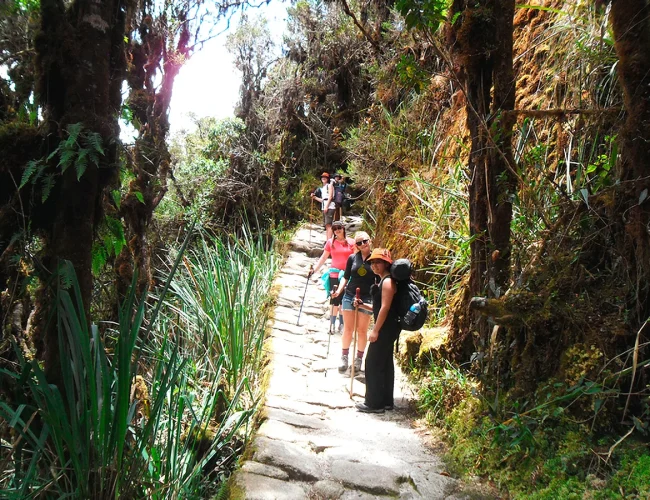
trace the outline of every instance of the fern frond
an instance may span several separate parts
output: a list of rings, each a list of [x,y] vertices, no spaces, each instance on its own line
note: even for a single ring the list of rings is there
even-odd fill
[[[79,122],[80,123],[71,124],[67,126],[68,137],[65,142],[66,148],[72,148],[74,147],[81,132],[83,128],[83,124]]]
[[[73,160],[76,153],[73,149],[64,149],[61,153],[59,161],[56,167],[61,167],[62,172],[64,172],[73,164]]]
[[[77,180],[79,180],[85,171],[87,167],[88,159],[88,149],[80,149],[77,158],[75,162],[75,166],[77,175]]]
[[[98,167],[99,167],[99,157],[95,151],[91,149],[87,149],[84,151],[88,151],[88,155],[90,159],[91,163]]]
[[[36,181],[40,175],[39,170],[41,173],[44,168],[44,166],[41,159],[37,160],[32,160],[27,163],[24,171],[22,177],[19,189],[23,187],[28,183],[30,179],[35,173],[37,174],[33,181]]]
[[[105,221],[109,234],[104,239],[106,246],[109,250],[113,250],[115,257],[119,255],[126,244],[126,240],[123,226],[121,221],[110,216],[106,216]]]
[[[104,156],[104,151],[102,143],[102,138],[100,134],[95,132],[89,132],[85,134],[84,141],[85,145],[90,149]]]
[[[42,204],[46,201],[50,194],[52,189],[55,184],[55,174],[47,174],[43,179],[41,184],[42,188]]]

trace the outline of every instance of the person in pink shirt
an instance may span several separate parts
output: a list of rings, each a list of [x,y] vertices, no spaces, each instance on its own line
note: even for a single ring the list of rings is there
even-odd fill
[[[344,224],[340,221],[335,221],[332,225],[333,237],[328,239],[325,244],[323,252],[321,256],[310,275],[316,273],[328,258],[331,256],[331,262],[329,271],[330,290],[335,290],[339,283],[339,272],[344,271],[348,258],[356,249],[354,239],[347,237]],[[337,314],[339,317],[339,332],[342,332],[344,323],[343,316],[339,311],[342,297],[340,295],[337,297],[330,296],[331,312],[330,318],[332,329],[331,327],[330,332],[334,330]]]

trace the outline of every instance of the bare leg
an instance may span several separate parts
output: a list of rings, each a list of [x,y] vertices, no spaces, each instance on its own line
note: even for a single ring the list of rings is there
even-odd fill
[[[342,336],[342,349],[349,349],[351,344],[354,327],[354,323],[355,311],[343,310],[344,326],[344,330]]]
[[[367,332],[369,325],[371,316],[363,313],[358,313],[357,324],[357,350],[364,351],[367,343]],[[344,324],[344,329],[342,337],[342,349],[349,349],[352,341],[352,336],[354,331],[355,311],[343,310]]]
[[[367,314],[359,313],[357,324],[357,351],[365,351],[367,343],[367,332],[369,325],[371,316]]]

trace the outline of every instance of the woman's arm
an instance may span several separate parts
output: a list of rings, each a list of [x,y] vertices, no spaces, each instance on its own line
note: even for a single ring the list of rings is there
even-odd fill
[[[388,315],[396,290],[396,286],[391,277],[384,279],[382,286],[381,301],[381,307],[376,320],[372,331],[368,336],[368,340],[371,342],[375,342],[378,338],[379,333]]]
[[[330,252],[326,250],[324,250],[320,258],[313,269],[311,274],[315,274],[320,268],[323,264],[330,256]]]

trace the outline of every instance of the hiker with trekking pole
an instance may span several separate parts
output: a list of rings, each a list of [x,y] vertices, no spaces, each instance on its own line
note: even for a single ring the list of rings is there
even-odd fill
[[[335,330],[335,326],[337,315],[339,319],[338,331],[342,333],[344,322],[343,314],[339,309],[341,302],[341,296],[334,297],[330,292],[338,287],[340,274],[344,271],[348,258],[355,251],[355,241],[351,238],[347,237],[345,226],[341,221],[335,221],[332,225],[332,229],[334,236],[326,241],[323,252],[316,264],[310,272],[309,276],[313,275],[318,271],[328,258],[331,258],[330,269],[323,274],[324,286],[330,300],[330,321],[329,334],[332,335]]]
[[[353,305],[356,289],[359,288],[361,301],[366,304],[372,304],[372,299],[370,295],[370,288],[376,281],[377,276],[372,272],[368,259],[371,253],[371,239],[366,232],[360,231],[355,234],[354,240],[358,251],[348,257],[344,275],[332,295],[336,297],[342,296],[342,305],[344,324],[342,340],[342,349],[341,364],[338,369],[339,373],[344,373],[348,370],[350,345],[352,341],[353,334],[356,330],[358,344],[354,346],[354,374],[360,373],[364,353],[367,341],[367,333],[372,311],[361,309],[357,310]]]
[[[330,180],[330,174],[324,171],[321,175],[321,181],[322,185],[313,192],[311,194],[312,199],[321,203],[321,209],[323,213],[323,221],[327,239],[332,238],[332,230],[331,226],[333,221],[336,205],[334,201],[334,187]]]
[[[364,403],[356,403],[357,410],[366,413],[384,413],[384,411],[393,409],[394,374],[393,349],[401,330],[397,300],[394,300],[397,292],[397,285],[390,272],[392,261],[390,251],[382,248],[375,248],[368,259],[374,273],[380,277],[379,285],[373,285],[371,292],[372,298],[372,303],[368,304],[361,300],[355,300],[354,305],[360,309],[372,311],[375,321],[374,326],[367,339],[370,343],[366,360],[366,391]]]

